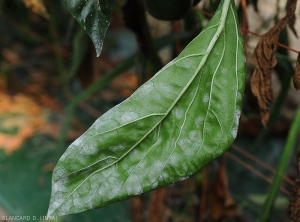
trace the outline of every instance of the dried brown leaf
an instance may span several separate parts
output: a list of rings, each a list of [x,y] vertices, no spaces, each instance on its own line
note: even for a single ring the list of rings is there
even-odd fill
[[[17,150],[21,147],[25,140],[41,129],[43,126],[47,125],[47,121],[45,118],[45,110],[34,101],[30,98],[22,94],[18,94],[14,96],[10,96],[7,92],[0,91],[0,117],[2,121],[0,123],[0,127],[3,131],[0,134],[0,149],[2,149],[7,153],[11,153]],[[17,129],[17,132],[9,134],[4,132],[9,131],[13,129]]]
[[[45,6],[43,1],[41,0],[23,0],[24,3],[26,7],[32,10],[32,12],[33,12],[45,18],[45,19],[49,19],[49,14]]]
[[[167,187],[163,187],[152,192],[149,207],[149,213],[148,222],[160,222],[164,221],[164,217],[167,209],[166,202],[166,198],[168,193],[168,189]]]
[[[297,157],[298,165],[298,177],[295,182],[296,182],[296,184],[293,188],[291,192],[289,205],[288,208],[288,212],[290,220],[290,222],[300,222],[300,150],[299,148]]]
[[[288,23],[288,24],[295,36],[298,38],[298,35],[296,30],[295,29],[295,25],[296,17],[294,13],[289,20]],[[286,10],[288,10],[291,6],[291,2],[292,4],[293,0],[288,0],[286,6]]]
[[[293,17],[296,7],[297,0],[291,0],[286,16],[280,20],[274,27],[269,30],[266,34],[262,35],[255,49],[252,57],[252,61],[255,66],[254,72],[251,78],[251,87],[253,94],[257,97],[261,115],[262,122],[265,127],[269,118],[270,112],[268,106],[272,102],[273,98],[271,83],[271,75],[273,69],[277,63],[275,52],[277,48],[277,44],[280,33],[289,20]]]
[[[237,209],[236,206],[235,202],[231,196],[228,186],[228,181],[226,173],[226,155],[225,155],[221,164],[219,168],[217,177],[216,179],[210,187],[209,191],[208,192],[208,202],[210,211],[209,216],[210,221],[217,222],[222,221],[225,219],[230,219],[239,218],[240,214]]]
[[[299,52],[296,64],[295,73],[294,72],[293,82],[294,86],[297,91],[300,91],[300,54]]]
[[[131,221],[134,222],[143,222],[143,203],[142,196],[135,196],[130,199],[130,209]]]

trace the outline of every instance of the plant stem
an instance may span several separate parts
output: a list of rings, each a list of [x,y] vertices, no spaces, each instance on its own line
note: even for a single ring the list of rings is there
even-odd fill
[[[288,137],[281,156],[279,163],[278,168],[269,191],[265,202],[262,211],[258,220],[260,222],[266,222],[270,221],[270,217],[273,206],[276,198],[284,175],[286,171],[292,155],[295,148],[296,143],[300,128],[300,107],[299,105],[295,115],[293,123],[289,132]]]

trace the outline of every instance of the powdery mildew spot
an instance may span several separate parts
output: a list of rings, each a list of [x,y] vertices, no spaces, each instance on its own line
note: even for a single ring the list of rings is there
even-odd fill
[[[190,177],[188,176],[186,177],[180,177],[179,176],[178,181],[182,181]]]
[[[69,171],[66,170],[66,168],[61,168],[61,167],[55,170],[55,177],[59,177],[59,178],[65,175],[69,174]]]
[[[237,92],[237,99],[239,102],[242,98],[242,94],[239,92]]]
[[[203,122],[204,118],[200,116],[195,119],[195,124],[198,129],[200,127],[202,122]]]
[[[235,126],[234,128],[232,128],[231,132],[230,132],[234,139],[235,138],[236,138],[238,130],[237,126],[236,128]]]
[[[182,119],[184,115],[184,111],[181,109],[177,108],[174,110],[174,114],[177,119]]]
[[[153,170],[156,171],[160,171],[164,165],[161,161],[155,161],[152,166]]]
[[[222,79],[222,83],[223,85],[227,85],[228,83],[229,82],[225,79]]]
[[[170,158],[170,163],[174,165],[178,164],[179,160],[179,158],[173,154]]]
[[[164,180],[168,178],[169,176],[169,174],[167,172],[163,171],[159,178],[160,180]]]
[[[84,202],[82,201],[79,194],[77,193],[79,192],[74,192],[73,195],[73,200],[74,204],[76,207],[80,207],[84,206]]]
[[[189,132],[189,139],[192,141],[197,141],[198,139],[198,134],[196,130],[193,130]]]
[[[241,116],[241,112],[238,108],[235,112],[235,118],[234,122],[236,125],[237,126],[239,122],[240,114]]]
[[[86,155],[92,155],[97,153],[98,151],[98,150],[95,144],[91,143],[89,144],[88,144],[84,146],[83,145],[83,149],[82,147],[79,152],[81,153],[79,154]]]
[[[153,189],[157,187],[158,185],[158,181],[155,181],[155,182],[151,184],[151,188]]]
[[[141,92],[146,96],[153,90],[154,86],[153,81],[152,83],[151,81],[146,83],[141,87],[140,92]]]
[[[224,74],[228,73],[227,72],[227,69],[223,67],[221,69],[221,73]]]
[[[109,150],[114,151],[112,152],[121,151],[125,149],[126,148],[122,145],[120,144],[116,146],[109,147]]]
[[[130,122],[139,118],[139,115],[136,113],[132,111],[126,111],[128,112],[124,112],[121,117],[121,121],[123,125],[124,124]]]
[[[61,204],[61,209],[59,209],[63,212],[69,211],[70,208],[74,206],[72,199],[73,198],[69,198],[62,206]]]
[[[161,86],[161,90],[165,92],[166,94],[170,94],[168,93],[172,92],[172,88],[170,84],[162,84]]]
[[[82,144],[83,140],[82,142],[83,138],[84,137],[79,137],[71,144],[77,146]]]
[[[68,182],[68,178],[66,178],[68,177],[64,178],[53,184],[53,190],[57,191],[55,192],[60,191],[64,191],[66,190],[66,186]]]
[[[209,95],[207,94],[205,95],[204,96],[203,101],[204,103],[208,103],[209,99]]]
[[[143,189],[141,184],[140,181],[140,180],[137,175],[133,174],[131,174],[127,181],[126,186],[128,194],[129,195],[137,195],[141,193]]]
[[[210,87],[212,83],[213,82],[208,82],[204,85],[206,85],[206,87]]]

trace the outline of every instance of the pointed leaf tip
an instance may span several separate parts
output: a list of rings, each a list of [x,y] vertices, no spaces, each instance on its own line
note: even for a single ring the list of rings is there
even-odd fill
[[[84,1],[80,0],[63,0],[66,7],[87,33],[90,37],[95,47],[97,57],[99,57],[102,51],[102,47],[106,32],[110,24],[111,17],[114,1],[115,0],[88,0]]]
[[[132,96],[103,115],[80,137],[72,143],[60,159],[53,172],[52,185],[52,194],[48,213],[52,215],[64,215],[104,206],[169,184],[186,178],[199,170],[213,159],[225,152],[232,143],[237,133],[239,119],[246,72],[243,42],[239,29],[234,0],[223,0],[221,6],[214,16],[202,31],[183,51],[180,55],[161,70],[151,79],[139,88]]]

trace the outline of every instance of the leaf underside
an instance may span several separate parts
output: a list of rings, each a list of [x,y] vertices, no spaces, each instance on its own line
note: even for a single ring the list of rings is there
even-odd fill
[[[205,165],[226,151],[236,137],[241,107],[241,101],[244,88],[245,72],[245,60],[243,48],[243,41],[239,30],[235,6],[233,0],[224,0],[215,15],[199,35],[185,48],[181,54],[162,69],[151,79],[139,88],[132,96],[103,115],[80,137],[70,145],[59,161],[53,172],[52,193],[48,215],[64,215],[104,206],[172,183],[183,179],[195,173]]]
[[[110,23],[114,0],[63,0],[64,4],[73,16],[79,23],[84,29],[90,37],[95,47],[97,56],[99,56],[101,52],[105,35]]]

